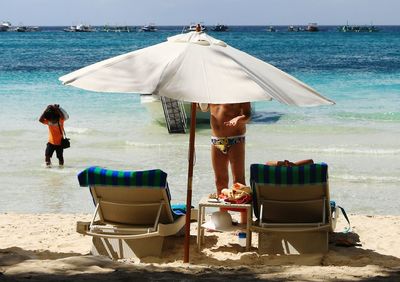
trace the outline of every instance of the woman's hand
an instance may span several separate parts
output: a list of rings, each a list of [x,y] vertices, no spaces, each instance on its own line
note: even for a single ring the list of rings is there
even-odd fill
[[[231,121],[224,122],[224,125],[229,127],[233,127],[237,125],[240,120],[241,119],[245,116],[242,115],[240,116],[238,116],[230,120]]]

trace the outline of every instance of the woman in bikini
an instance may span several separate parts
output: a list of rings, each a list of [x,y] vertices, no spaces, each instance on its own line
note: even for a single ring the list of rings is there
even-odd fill
[[[200,105],[203,111],[210,109],[210,121],[212,134],[211,141],[211,156],[213,168],[215,176],[215,182],[218,196],[223,188],[228,188],[229,182],[229,164],[231,168],[233,183],[240,183],[245,185],[245,141],[246,125],[249,121],[251,116],[251,107],[250,103],[236,103],[234,104],[209,104],[206,110],[202,105]],[[245,212],[241,212],[241,222],[245,224],[247,216]]]

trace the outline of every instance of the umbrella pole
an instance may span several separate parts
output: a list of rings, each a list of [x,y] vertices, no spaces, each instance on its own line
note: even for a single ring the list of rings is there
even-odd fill
[[[194,155],[195,139],[196,117],[196,107],[197,107],[196,103],[191,103],[191,117],[190,128],[189,151],[188,175],[187,186],[187,190],[186,213],[185,233],[184,248],[184,263],[188,263],[189,261],[190,234],[191,208],[192,194],[193,167],[194,165]]]

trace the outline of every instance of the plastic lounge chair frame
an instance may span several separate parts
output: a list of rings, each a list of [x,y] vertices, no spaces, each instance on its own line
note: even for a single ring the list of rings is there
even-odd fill
[[[295,223],[297,222],[289,223],[273,223],[263,222],[263,217],[261,216],[259,220],[259,226],[265,231],[276,232],[280,232],[284,231],[289,232],[300,232],[318,230],[327,228],[326,215],[326,211],[325,207],[326,203],[326,196],[321,199],[316,200],[300,201],[288,201],[266,200],[261,200],[260,207],[260,214],[263,214],[264,210],[264,205],[269,206],[267,205],[272,203],[293,204],[302,204],[306,205],[312,203],[317,203],[322,202],[321,215],[321,221],[313,223]]]
[[[105,238],[128,239],[132,239],[145,238],[151,236],[160,236],[159,227],[159,221],[162,209],[166,202],[157,203],[135,204],[130,204],[114,203],[106,201],[99,200],[96,206],[94,214],[87,231],[84,233],[87,235]],[[132,207],[132,206],[139,207],[143,207],[158,206],[157,215],[153,227],[142,228],[128,227],[120,227],[116,225],[109,225],[99,224],[95,221],[98,214],[102,223],[104,221],[100,210],[101,202],[116,205]],[[95,189],[92,190],[92,195],[95,195]],[[138,234],[129,234],[131,233],[140,233]],[[110,232],[115,233],[111,234]]]
[[[259,232],[259,249],[263,249],[262,252],[284,254],[325,252],[328,248],[328,232],[334,228],[330,208],[327,164],[316,164],[293,168],[269,166],[260,164],[252,164],[251,169],[251,184],[253,191],[253,208],[257,219],[252,226],[253,231]],[[278,247],[281,241],[285,247],[291,244],[295,246],[296,251]],[[268,245],[264,248],[263,244]]]
[[[161,254],[164,237],[176,234],[185,226],[185,216],[175,216],[170,205],[170,196],[165,173],[160,170],[129,172],[113,171],[95,167],[84,170],[78,176],[81,186],[89,186],[95,206],[94,214],[90,222],[77,222],[77,232],[93,237],[93,244],[92,253],[106,255],[112,258],[122,258],[150,256],[157,256]]]

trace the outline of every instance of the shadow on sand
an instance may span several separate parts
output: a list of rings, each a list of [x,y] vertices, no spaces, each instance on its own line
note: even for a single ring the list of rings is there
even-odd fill
[[[259,255],[255,246],[248,252],[241,252],[244,250],[238,244],[232,243],[227,246],[216,246],[218,239],[218,235],[208,235],[202,252],[197,251],[196,236],[191,236],[190,251],[190,265],[175,264],[181,262],[183,254],[183,237],[169,237],[165,243],[162,257],[158,258],[152,257],[142,258],[139,264],[131,260],[121,261],[113,261],[108,258],[74,253],[60,253],[45,251],[33,251],[25,250],[16,247],[0,250],[0,281],[164,281],[195,281],[199,280],[214,281],[336,281],[400,281],[400,259],[393,256],[380,254],[374,251],[357,247],[341,247],[331,244],[329,253],[322,255],[303,255],[281,256]],[[374,265],[378,273],[375,277],[361,275],[345,269],[341,270],[346,276],[335,273],[336,277],[331,277],[326,274],[324,268],[328,270],[334,266],[345,267],[364,267]],[[304,271],[296,271],[301,266],[321,267],[321,271],[308,276],[304,276]],[[217,258],[220,253],[225,253],[224,259]]]

